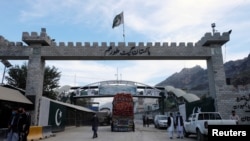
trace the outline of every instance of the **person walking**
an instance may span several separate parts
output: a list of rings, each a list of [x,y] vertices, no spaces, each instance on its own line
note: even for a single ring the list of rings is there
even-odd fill
[[[146,118],[146,125],[148,128],[150,123],[149,119],[149,115],[147,113]]]
[[[167,121],[168,126],[167,130],[169,134],[169,138],[172,139],[173,139],[174,129],[174,121],[173,114],[172,113],[168,114],[170,115],[168,118],[168,123]]]
[[[19,120],[19,127],[20,135],[19,133],[20,140],[18,141],[27,141],[27,137],[29,133],[29,129],[31,124],[31,118],[30,113],[26,112],[24,108],[22,107],[20,107],[18,111],[20,115]]]
[[[178,111],[176,118],[176,122],[175,120],[177,131],[177,138],[179,138],[183,139],[183,124],[184,126],[183,118]]]
[[[237,121],[236,122],[236,124],[240,124],[239,123],[240,118],[239,117],[233,109],[231,116],[230,114],[230,119],[233,120]]]
[[[19,123],[19,118],[18,107],[17,109],[16,107],[12,109],[12,114],[8,124],[8,130],[7,137],[6,141],[19,141],[19,131],[18,127]]]
[[[99,120],[96,114],[97,113],[94,113],[92,119],[91,120],[92,124],[93,138],[97,138],[98,136],[97,132],[98,130]]]
[[[143,120],[143,127],[147,126],[146,125],[146,118],[145,113],[142,118]]]

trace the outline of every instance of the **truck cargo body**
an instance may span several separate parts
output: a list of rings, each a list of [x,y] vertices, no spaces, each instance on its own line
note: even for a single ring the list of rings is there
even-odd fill
[[[134,122],[133,99],[131,94],[123,93],[119,93],[115,95],[113,101],[112,116],[111,131],[134,131]]]

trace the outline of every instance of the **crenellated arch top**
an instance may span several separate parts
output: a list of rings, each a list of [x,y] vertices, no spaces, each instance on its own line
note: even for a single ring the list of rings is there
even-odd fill
[[[196,47],[209,46],[212,44],[217,44],[222,45],[228,41],[229,41],[229,37],[230,33],[228,32],[221,33],[217,32],[213,34],[211,33],[205,33],[205,34],[199,41],[195,42],[178,42],[180,43],[174,42],[137,42],[139,43],[133,42],[117,42],[119,43],[113,42],[108,42],[110,43],[104,42],[60,42],[56,43],[54,38],[53,40],[51,37],[47,35],[46,30],[45,28],[41,28],[41,32],[40,33],[34,32],[28,33],[30,32],[23,32],[22,37],[22,41],[24,42],[11,42],[6,39],[2,36],[0,36],[0,46],[16,46],[14,47],[23,46],[31,46],[29,47],[40,45],[46,47],[111,47],[109,46],[116,47]]]

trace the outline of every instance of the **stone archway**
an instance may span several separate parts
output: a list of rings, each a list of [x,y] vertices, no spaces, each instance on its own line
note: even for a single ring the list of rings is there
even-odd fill
[[[103,42],[99,44],[96,42],[90,43],[86,41],[83,45],[80,41],[75,43],[71,42],[66,43],[62,42],[56,43],[47,35],[45,28],[42,28],[40,34],[36,32],[23,32],[22,39],[27,45],[25,45],[21,42],[10,42],[1,36],[0,39],[0,59],[28,60],[28,73],[26,87],[26,96],[33,100],[35,104],[34,116],[36,117],[34,123],[37,124],[39,104],[39,100],[42,95],[43,79],[45,63],[46,60],[181,60],[179,59],[188,60],[206,60],[208,73],[209,85],[209,95],[217,101],[219,96],[225,93],[226,79],[223,64],[222,49],[222,45],[229,41],[230,34],[229,32],[219,33],[206,33],[200,40],[195,43],[190,42],[186,43],[182,42],[178,44],[176,43],[158,42],[152,43],[150,42],[146,43],[140,42],[137,44],[133,42],[124,43],[120,41],[117,45],[114,41],[109,43]],[[222,107],[215,102],[216,111],[220,111]]]

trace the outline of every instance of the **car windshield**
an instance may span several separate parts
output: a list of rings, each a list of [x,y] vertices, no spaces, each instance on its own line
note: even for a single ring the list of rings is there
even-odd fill
[[[159,117],[159,120],[167,120],[167,117],[163,116],[165,117],[161,116],[163,117]]]
[[[199,120],[210,120],[208,119],[213,120],[221,120],[221,118],[219,114],[215,113],[205,113],[203,114],[199,114],[198,119]]]

